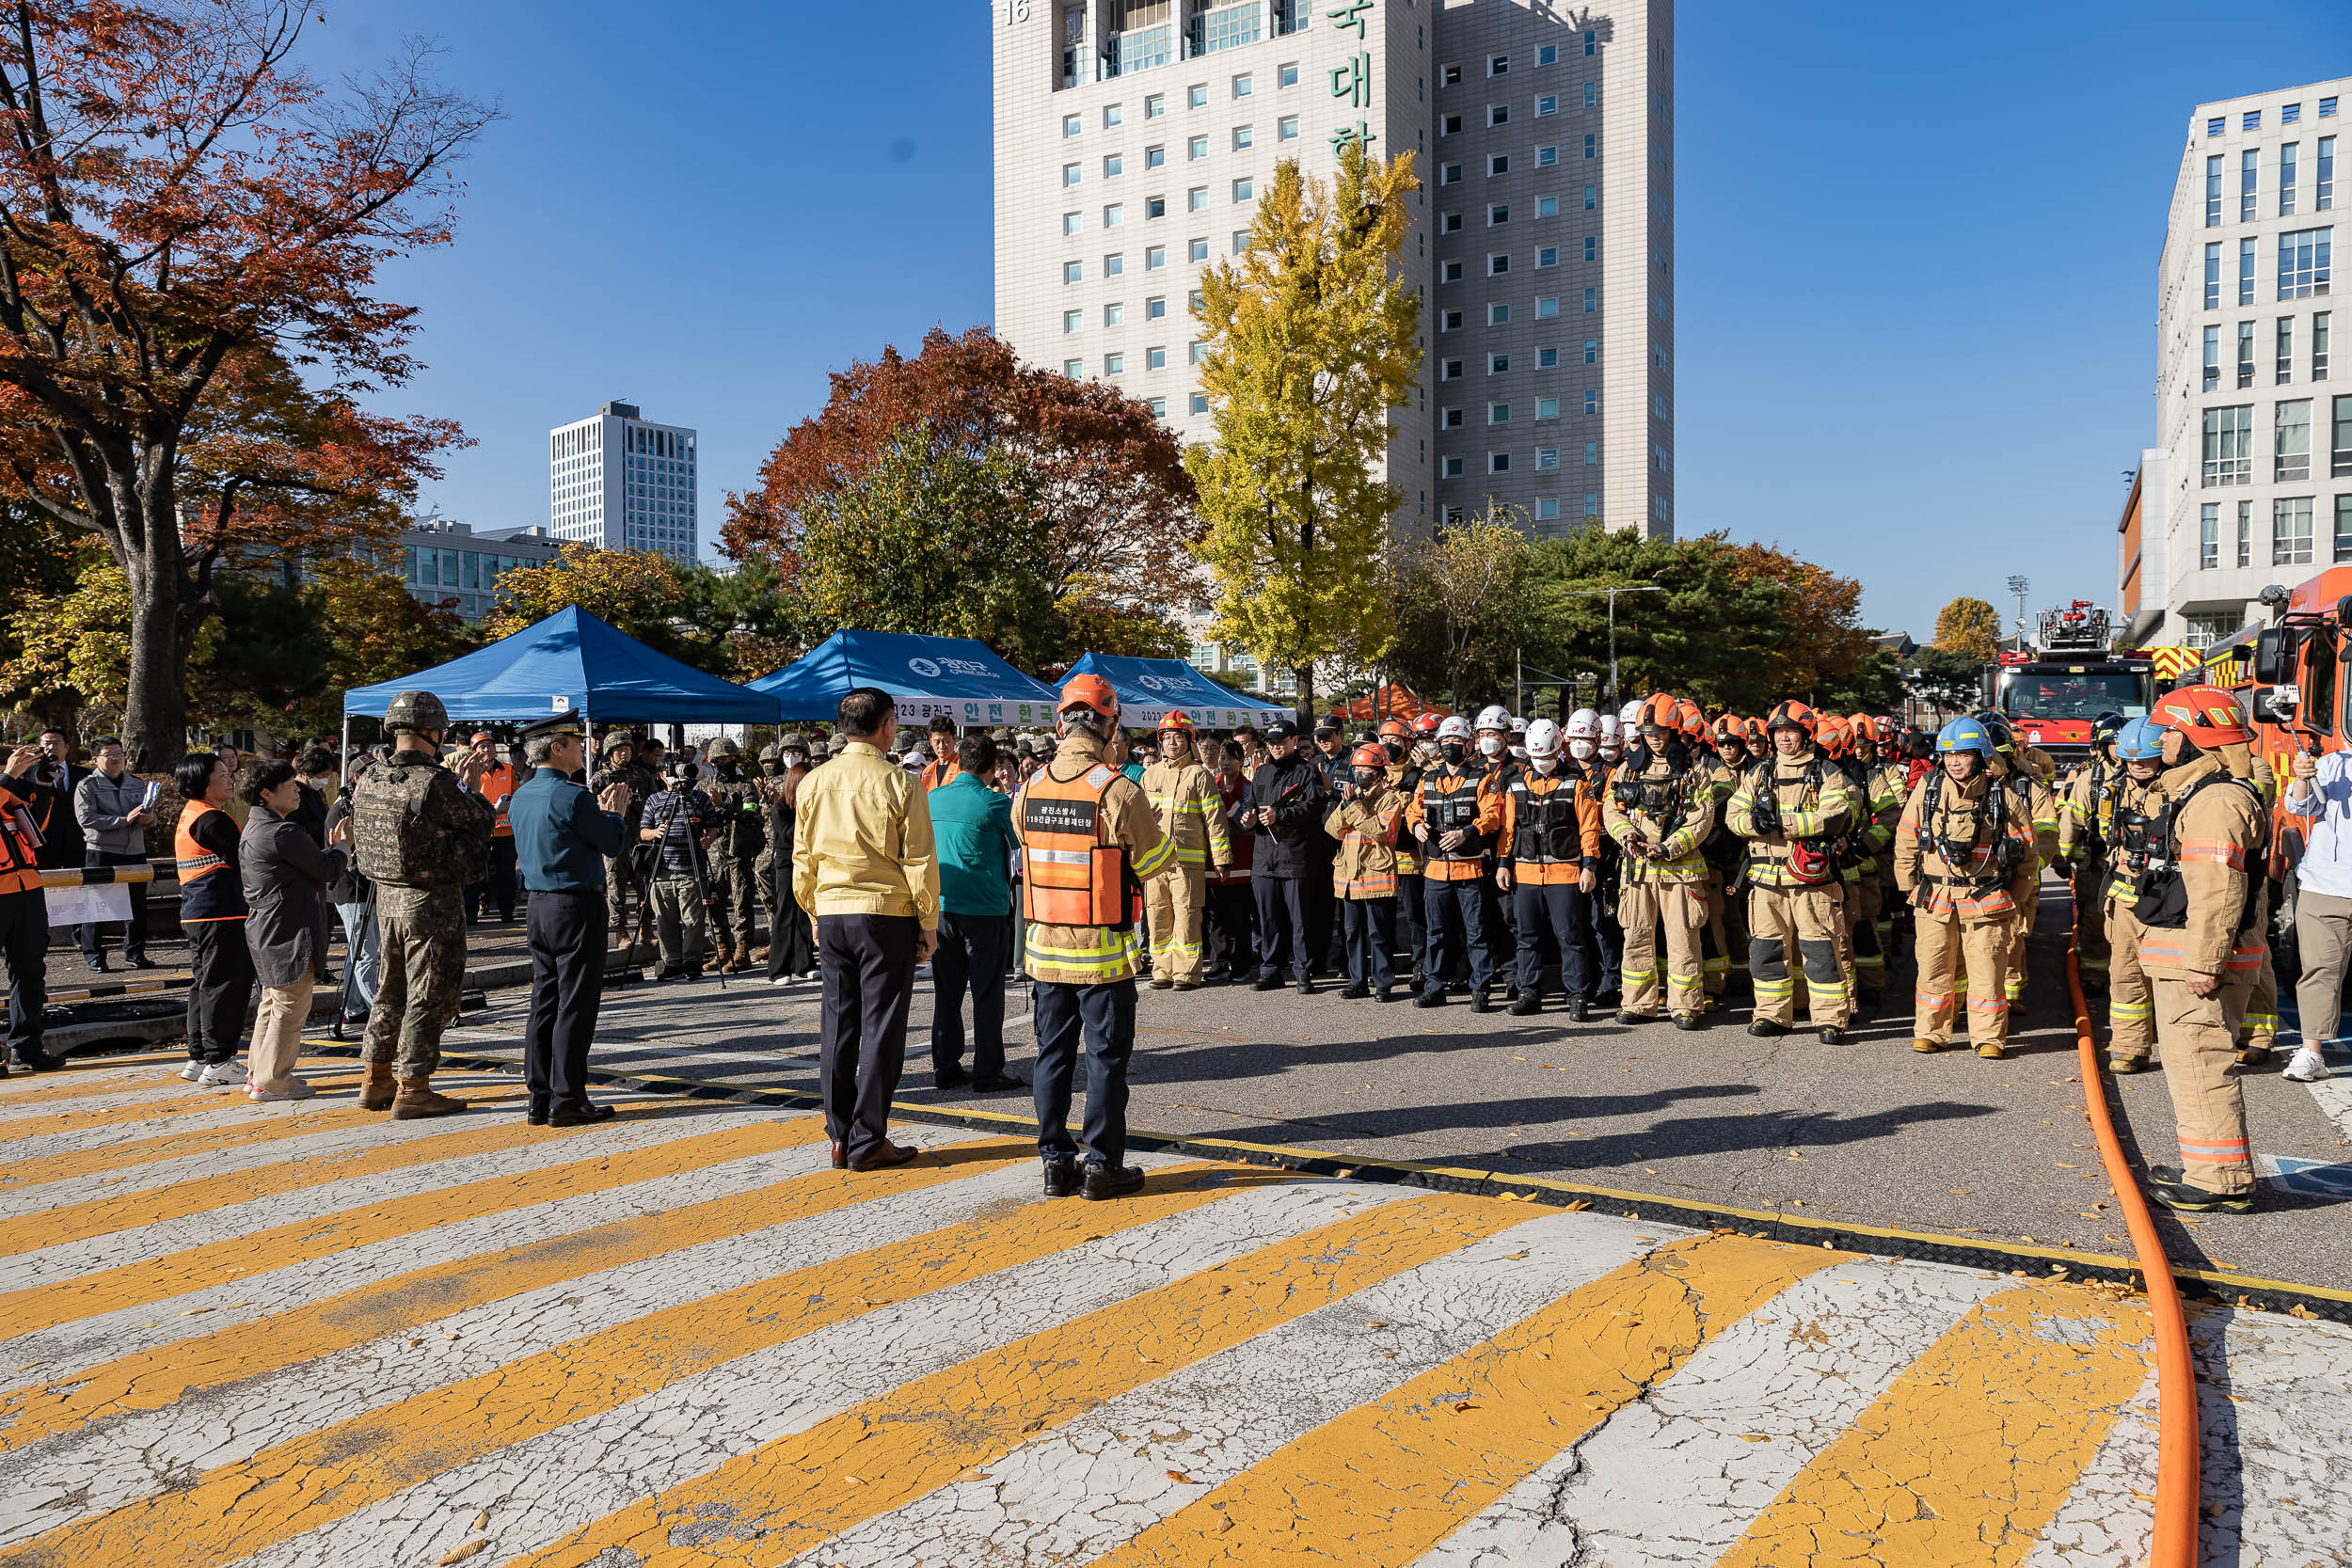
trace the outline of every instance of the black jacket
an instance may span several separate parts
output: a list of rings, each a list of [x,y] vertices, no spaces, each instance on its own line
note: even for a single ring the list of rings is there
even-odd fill
[[[1252,875],[1259,878],[1298,879],[1321,868],[1309,863],[1329,842],[1320,830],[1329,800],[1322,760],[1295,752],[1287,760],[1270,760],[1260,768],[1252,779],[1246,799],[1247,808],[1273,807],[1275,822],[1271,828],[1253,819],[1249,830],[1257,839]]]
[[[28,808],[44,839],[37,853],[39,866],[44,869],[82,867],[86,850],[86,836],[75,813],[74,795],[79,784],[89,775],[90,769],[41,761],[29,769],[24,782],[37,797]]]

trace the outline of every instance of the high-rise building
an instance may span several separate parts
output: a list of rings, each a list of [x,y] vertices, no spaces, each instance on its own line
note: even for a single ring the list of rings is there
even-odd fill
[[[2259,592],[2272,582],[2291,586],[2333,562],[2352,562],[2352,395],[2331,394],[2331,245],[2340,103],[2349,78],[2198,105],[2189,121],[2173,195],[2158,279],[2157,428],[2119,529],[2119,588],[2137,634],[2151,643],[2202,646],[2257,618]]]
[[[1633,0],[1573,9],[1517,0],[993,0],[997,329],[1026,361],[1111,382],[1152,405],[1184,440],[1214,438],[1208,402],[1198,384],[1194,303],[1203,269],[1244,249],[1258,197],[1281,159],[1328,180],[1343,147],[1360,137],[1380,156],[1412,151],[1422,182],[1399,266],[1422,303],[1422,383],[1389,447],[1389,478],[1405,495],[1398,526],[1424,528],[1498,501],[1521,508],[1538,534],[1592,524],[1673,533],[1672,0]]]
[[[550,533],[558,543],[582,542],[605,549],[654,551],[690,562],[698,556],[696,431],[644,420],[636,404],[609,401],[592,417],[550,431]]]

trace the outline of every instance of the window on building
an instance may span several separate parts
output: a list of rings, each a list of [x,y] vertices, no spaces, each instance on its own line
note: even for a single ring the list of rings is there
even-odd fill
[[[2299,123],[2301,117],[2301,104],[2297,103],[2283,105],[2280,112],[2280,119],[2281,125]]]
[[[1536,409],[1535,418],[1540,420],[1556,420],[1559,416],[1559,405],[1557,397],[1541,397],[1536,400]]]
[[[2320,99],[2318,111],[2319,119],[2335,118],[2338,101],[2334,96]]]
[[[1463,230],[1463,215],[1459,213],[1446,213],[1440,214],[1439,225],[1439,233],[1446,234],[1456,233]]]
[[[1441,186],[1458,183],[1463,178],[1464,166],[1458,162],[1439,165],[1439,178],[1438,182]]]
[[[1462,80],[1462,68],[1457,64],[1448,64],[1439,66],[1439,79],[1441,87],[1458,86]]]
[[[1510,220],[1510,209],[1508,204],[1490,204],[1487,209],[1486,221],[1489,227],[1504,224]]]
[[[2208,137],[2217,137],[2226,134],[2226,118],[2215,117],[2208,119],[2206,123],[2206,134]]]
[[[1295,62],[1280,65],[1278,70],[1278,87],[1284,88],[1295,87],[1299,80],[1299,66]]]
[[[1188,261],[1195,263],[1204,261],[1209,256],[1209,242],[1204,238],[1196,238],[1188,242],[1187,252]]]
[[[2332,210],[2332,183],[2335,145],[2335,136],[2319,138],[2316,150],[2313,209],[2316,213]]]
[[[1187,342],[1187,364],[1198,365],[1204,361],[1207,346],[1203,341],[1197,340]]]
[[[2281,232],[2278,238],[2278,300],[2328,294],[2329,291],[2331,229],[2321,228]]]
[[[1074,187],[1081,183],[1082,176],[1082,166],[1075,164],[1065,165],[1063,170],[1063,182],[1066,187]]]
[[[1536,251],[1535,266],[1540,269],[1557,265],[1558,256],[1556,247],[1547,246],[1539,246]]]
[[[1189,404],[1190,412],[1194,414],[1205,414],[1209,412],[1209,399],[1205,393],[1195,392],[1190,395]]]
[[[1123,373],[1124,366],[1124,354],[1112,353],[1104,355],[1104,374],[1110,375]]]
[[[1122,123],[1123,117],[1122,106],[1119,104],[1107,104],[1102,110],[1103,124],[1105,129],[1116,128]]]
[[[1534,114],[1538,118],[1558,114],[1558,99],[1556,95],[1539,95],[1535,102]]]
[[[1538,448],[1535,452],[1534,467],[1539,469],[1556,469],[1559,466],[1559,452],[1557,448]]]
[[[1509,422],[1511,416],[1511,405],[1507,403],[1490,403],[1487,411],[1488,425],[1497,425]]]
[[[1449,283],[1461,281],[1464,276],[1464,263],[1456,259],[1440,262],[1440,283]]]
[[[2251,461],[2252,404],[2205,409],[2202,416],[2201,484],[2207,487],[2250,483]]]
[[[1164,167],[1167,162],[1167,150],[1164,145],[1149,147],[1145,150],[1145,165],[1148,169],[1154,169]]]
[[[1167,296],[1150,296],[1145,303],[1145,320],[1158,320],[1165,319],[1167,315]]]
[[[1510,471],[1510,454],[1503,451],[1488,452],[1487,473],[1492,474],[1499,474]]]
[[[1585,211],[1597,211],[1597,186],[1589,184],[1583,187],[1583,199],[1582,206]]]
[[[1107,327],[1123,325],[1124,314],[1123,304],[1113,303],[1103,306],[1103,325]]]
[[[1582,291],[1582,310],[1586,313],[1597,312],[1597,292],[1596,288],[1587,288]]]
[[[2277,498],[2273,502],[2273,530],[2272,566],[2309,566],[2312,562],[2312,498]]]
[[[1597,158],[1597,135],[1587,133],[1582,138],[1582,156],[1588,160]]]
[[[1558,160],[1558,150],[1556,146],[1539,146],[1535,150],[1535,163],[1538,167],[1555,166]]]
[[[2257,216],[2259,176],[2259,150],[2248,149],[2242,154],[2238,221],[2253,221]]]
[[[2202,389],[2208,391],[2217,389],[2220,372],[2219,361],[2219,325],[2210,324],[2202,329],[2203,359]]]
[[[2311,401],[2307,399],[2280,401],[2274,406],[2274,481],[2300,481],[2310,477],[2311,436]]]
[[[1120,176],[1123,171],[1123,154],[1110,154],[1104,157],[1104,173],[1106,178]]]
[[[1443,332],[1462,329],[1464,323],[1464,312],[1459,309],[1441,311],[1439,315],[1439,330]]]
[[[1597,415],[1599,411],[1599,394],[1597,388],[1587,388],[1583,395],[1583,412],[1588,415]]]
[[[1064,116],[1062,122],[1062,134],[1066,138],[1078,136],[1082,131],[1082,117],[1076,113]]]
[[[2352,561],[2352,495],[2341,495],[2334,498],[2332,562],[2339,564]]]
[[[1583,465],[1588,466],[1597,466],[1599,443],[1596,441],[1588,441],[1583,444]]]
[[[1147,97],[1144,101],[1144,114],[1147,120],[1163,117],[1166,112],[1165,94],[1155,94]]]
[[[1123,223],[1123,205],[1105,205],[1103,211],[1103,226],[1106,229],[1120,227]]]
[[[1082,214],[1075,212],[1063,214],[1062,222],[1062,231],[1065,236],[1074,235],[1082,231]]]
[[[1537,348],[1537,368],[1542,369],[1557,368],[1558,362],[1558,348],[1549,346]]]
[[[2297,193],[2298,165],[2298,144],[2289,142],[2280,148],[2278,216],[2290,216],[2295,214]]]
[[[2217,242],[2206,244],[2204,247],[2204,277],[2203,309],[2217,309],[2220,303],[2220,247]]]
[[[1489,104],[1487,111],[1486,124],[1490,128],[1503,125],[1509,122],[1509,105],[1506,103]]]
[[[2238,323],[2237,341],[2237,385],[2240,388],[2252,387],[2254,372],[2254,324],[2249,321]]]
[[[2245,111],[2242,116],[2241,128],[2246,131],[2260,130],[2262,119],[2262,110]]]
[[[1208,101],[1208,87],[1204,84],[1196,84],[1187,88],[1187,107],[1192,108],[1200,108],[1205,106]]]
[[[1510,58],[1508,55],[1488,55],[1486,63],[1486,73],[1489,78],[1508,73]]]
[[[1588,235],[1582,239],[1582,260],[1588,263],[1597,261],[1597,237]]]
[[[1167,352],[1165,346],[1152,346],[1146,348],[1146,369],[1154,371],[1164,369],[1167,362]]]
[[[2217,154],[2208,157],[2206,161],[2205,227],[2218,227],[2221,222],[2222,181],[2222,157]]]
[[[1149,406],[1153,417],[1157,419],[1165,419],[1167,415],[1167,399],[1163,396],[1149,399]]]
[[[1488,356],[1489,362],[1488,371],[1489,375],[1507,373],[1511,367],[1510,356],[1506,353],[1493,353]]]
[[[1159,196],[1152,196],[1146,198],[1144,206],[1147,220],[1155,220],[1165,217],[1167,210],[1166,198]]]
[[[2240,241],[2237,305],[2251,305],[2254,301],[2256,261],[2256,239],[2248,236]]]
[[[2275,385],[2287,385],[2292,380],[2294,317],[2277,318],[2275,335]]]
[[[1236,203],[1245,203],[1252,199],[1254,195],[1254,182],[1250,177],[1243,177],[1232,181],[1232,200]]]
[[[1082,378],[1084,373],[1084,361],[1075,357],[1064,360],[1062,368],[1065,376],[1073,380]]]
[[[1442,456],[1440,460],[1440,478],[1451,479],[1465,477],[1465,460],[1459,456]],[[1459,523],[1458,516],[1449,517],[1450,522]]]
[[[1508,304],[1495,303],[1487,306],[1487,318],[1489,326],[1507,325],[1510,319],[1510,308]]]
[[[1300,118],[1295,114],[1283,117],[1278,120],[1278,140],[1288,141],[1297,139],[1300,134]]]
[[[1080,310],[1068,310],[1063,313],[1063,330],[1065,334],[1075,333],[1082,329],[1084,323],[1084,312]]]
[[[1251,96],[1253,89],[1253,78],[1248,72],[1232,76],[1231,84],[1231,95],[1234,100]]]
[[[1448,381],[1461,378],[1464,373],[1464,361],[1458,357],[1439,360],[1439,377],[1441,381]]]
[[[1439,429],[1458,429],[1463,427],[1465,422],[1463,409],[1449,407],[1440,409]]]
[[[1558,212],[1558,198],[1551,196],[1546,196],[1537,198],[1536,208],[1536,214],[1539,218],[1556,216]]]
[[[2328,379],[2330,328],[2330,311],[2315,312],[2312,319],[2310,379],[2315,382]]]
[[[1487,160],[1487,176],[1491,178],[1507,174],[1510,166],[1508,154],[1491,154]]]
[[[1440,116],[1438,121],[1438,134],[1441,138],[1461,133],[1462,128],[1462,116],[1458,114]]]
[[[2331,401],[2330,476],[2338,478],[2352,477],[2352,396],[2336,396]]]
[[[1239,255],[1246,253],[1248,248],[1249,231],[1246,230],[1235,230],[1231,234],[1231,254]]]
[[[2217,569],[2219,564],[2219,522],[2217,503],[2204,503],[2200,508],[2200,544],[2199,563],[2200,569]]]
[[[1208,192],[1206,186],[1189,188],[1187,192],[1187,211],[1204,211],[1208,204]]]
[[[1509,255],[1505,253],[1493,253],[1487,257],[1488,276],[1499,276],[1509,273]]]
[[[1254,144],[1253,127],[1246,125],[1232,128],[1232,146],[1234,150],[1249,150]]]

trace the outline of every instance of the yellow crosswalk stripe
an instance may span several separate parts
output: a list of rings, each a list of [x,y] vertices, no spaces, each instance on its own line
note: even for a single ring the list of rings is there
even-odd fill
[[[628,1150],[493,1180],[407,1195],[326,1218],[301,1221],[45,1285],[0,1293],[0,1321],[22,1334],[230,1282],[237,1278],[484,1214],[612,1189],[823,1139],[823,1126],[816,1117],[755,1121],[642,1149]]]
[[[2007,1291],[1979,1305],[1899,1376],[1851,1428],[1820,1452],[1751,1524],[1718,1568],[1778,1568],[1792,1562],[1967,1563],[2010,1568],[2028,1555],[2147,1373],[2145,1308],[2137,1305],[2088,1305],[2080,1294],[2044,1286]]]
[[[1568,1293],[1504,1332],[1306,1435],[1229,1481],[1211,1489],[1096,1562],[1095,1568],[1331,1560],[1337,1548],[1353,1568],[1412,1563],[1526,1476],[1585,1435],[1757,1305],[1810,1274],[1850,1259],[1848,1255],[1727,1236],[1675,1242]],[[1347,1521],[1343,1538],[1332,1534],[1337,1520]]]
[[[853,1525],[904,1504],[1019,1444],[1025,1433],[1051,1428],[1121,1393],[1373,1284],[1535,1216],[1526,1209],[1453,1194],[1399,1200],[1304,1233],[905,1385],[897,1390],[728,1463],[711,1473],[609,1517],[521,1561],[531,1568],[574,1568],[602,1550],[647,1568],[711,1560],[706,1549],[671,1544],[672,1528],[709,1503],[724,1505],[740,1528],[757,1529],[761,1560],[783,1562]]]
[[[993,1143],[951,1146],[909,1167],[860,1176],[825,1171],[728,1196],[403,1274],[331,1298],[80,1371],[53,1386],[24,1388],[0,1397],[0,1453],[106,1417],[167,1407],[189,1396],[311,1360],[484,1304],[736,1234],[762,1229],[971,1175],[1007,1161],[1033,1158],[1033,1145]]]
[[[183,1083],[173,1071],[152,1070],[104,1078],[91,1073],[55,1075],[37,1081],[39,1085],[0,1092],[0,1114],[25,1106],[80,1099],[93,1099],[151,1090]],[[10,1121],[0,1120],[0,1130],[12,1125]]]
[[[361,1110],[354,1103],[303,1106],[295,1115],[267,1115],[258,1106],[252,1122],[201,1132],[169,1132],[50,1155],[28,1155],[0,1167],[0,1191],[137,1166],[181,1156],[210,1152],[384,1122],[386,1112]],[[437,1085],[437,1090],[478,1107],[526,1099],[527,1090],[510,1080],[461,1085]],[[224,1108],[238,1103],[225,1095],[215,1097],[215,1106]]]
[[[596,1414],[695,1373],[849,1318],[1063,1250],[1089,1239],[1145,1225],[1250,1189],[1296,1180],[1289,1172],[1186,1165],[1153,1172],[1144,1191],[1109,1212],[1081,1203],[1036,1203],[732,1290],[634,1321],[262,1452],[187,1486],[0,1552],[0,1563],[139,1561],[141,1568],[191,1568],[230,1560],[334,1520],[455,1466]],[[991,1143],[993,1158],[948,1167],[956,1177],[1034,1156],[1034,1146]]]
[[[248,1104],[241,1089],[201,1090],[191,1087],[187,1093],[171,1099],[0,1119],[0,1144],[66,1132],[85,1131],[93,1127],[164,1118]],[[313,1080],[322,1090],[349,1087],[359,1082],[356,1075],[343,1073]],[[59,1098],[87,1098],[84,1095]]]

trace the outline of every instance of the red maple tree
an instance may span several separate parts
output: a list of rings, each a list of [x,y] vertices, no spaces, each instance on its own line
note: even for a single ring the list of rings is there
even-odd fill
[[[253,532],[298,532],[323,505],[358,518],[414,481],[455,433],[446,424],[367,417],[355,400],[409,378],[413,308],[374,297],[375,271],[385,259],[450,241],[454,160],[496,113],[431,83],[428,46],[415,42],[378,77],[330,92],[293,61],[307,12],[281,0],[8,0],[0,4],[0,455],[19,490],[53,520],[100,535],[129,577],[134,610],[125,736],[137,769],[168,768],[185,748],[184,655],[207,610],[210,568]]]

